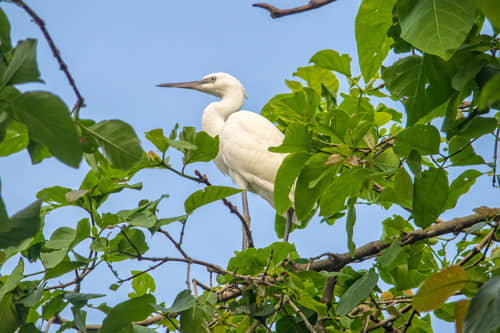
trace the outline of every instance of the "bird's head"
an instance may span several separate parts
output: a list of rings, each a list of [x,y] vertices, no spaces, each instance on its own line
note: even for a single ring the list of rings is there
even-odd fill
[[[247,97],[245,90],[240,81],[231,75],[226,73],[212,73],[197,81],[158,84],[157,87],[170,87],[192,89],[207,93],[222,98],[227,95],[236,94],[242,94],[246,99]]]

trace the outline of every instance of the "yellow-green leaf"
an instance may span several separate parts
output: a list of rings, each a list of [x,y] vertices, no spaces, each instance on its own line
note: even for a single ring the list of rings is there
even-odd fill
[[[451,296],[464,287],[464,283],[467,278],[467,274],[463,268],[459,266],[451,266],[430,276],[424,283],[414,298],[412,302],[413,307],[418,311],[429,311],[437,309],[440,306]]]

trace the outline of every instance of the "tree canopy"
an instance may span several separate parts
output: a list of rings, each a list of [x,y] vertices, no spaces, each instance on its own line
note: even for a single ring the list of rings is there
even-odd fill
[[[284,214],[291,206],[289,191],[295,185],[294,210],[302,224],[291,229],[307,229],[313,216],[328,225],[346,224],[346,253],[332,253],[330,248],[307,259],[290,243],[280,241],[255,249],[249,229],[250,249],[229,253],[226,267],[191,256],[183,246],[185,228],[196,209],[220,200],[243,225],[243,216],[227,198],[241,190],[213,184],[203,172],[186,173],[185,167],[193,163],[210,163],[218,154],[218,140],[192,126],[150,129],[144,136],[156,149],[145,152],[132,125],[118,119],[97,121],[81,117],[86,101],[42,18],[22,0],[9,1],[23,9],[40,29],[76,97],[71,109],[53,91],[19,91],[17,84],[43,81],[37,65],[37,40],[28,38],[13,45],[8,17],[0,10],[0,157],[27,150],[34,165],[52,157],[71,168],[87,164],[90,169],[77,188],[54,186],[41,190],[26,208],[16,213],[8,212],[0,196],[0,264],[16,259],[15,269],[0,277],[0,332],[82,331],[137,333],[168,331],[211,332],[432,332],[431,314],[455,324],[457,332],[497,332],[500,328],[500,254],[499,207],[478,206],[470,216],[454,215],[459,198],[470,191],[480,177],[490,178],[494,188],[500,180],[497,166],[500,114],[500,38],[500,4],[495,0],[458,1],[442,0],[363,0],[354,21],[358,55],[327,49],[312,54],[308,65],[296,68],[295,79],[286,81],[289,91],[272,97],[260,112],[285,133],[285,141],[269,150],[287,155],[277,174],[274,195],[276,214],[274,222],[276,235],[283,239],[285,224]],[[165,170],[204,187],[185,198],[183,216],[160,217],[156,208],[166,196],[140,201],[137,207],[124,207],[114,214],[101,209],[108,199],[121,196],[124,189],[142,190],[142,183],[134,183],[134,175],[146,169]],[[179,290],[175,299],[160,299],[154,295],[160,277],[154,275],[156,268],[171,263],[186,264],[186,290]],[[356,244],[353,236],[359,205],[375,205],[387,210],[386,218],[375,221],[384,231],[365,244]],[[111,291],[131,282],[133,291],[114,305],[107,304],[106,294],[87,293],[81,281],[90,280],[98,266],[107,266],[115,278],[105,282]],[[48,235],[44,232],[44,216],[63,207],[78,207],[87,217],[70,221]],[[312,1],[307,5],[284,11],[267,4],[256,4],[276,18],[317,8],[335,1]],[[150,268],[134,270],[125,277],[117,272],[121,264],[146,261]],[[175,248],[178,254],[165,256],[159,248],[152,247],[151,237],[160,238]],[[192,266],[206,267],[210,275],[206,282],[189,274]],[[100,310],[106,317],[101,323],[87,322],[87,313]],[[475,150],[478,139],[487,141],[492,150],[485,154]],[[352,58],[359,60],[361,75],[354,76]],[[28,265],[41,265],[41,272],[26,273]],[[390,65],[384,62],[390,53],[400,57]],[[389,107],[387,101],[401,102],[401,109]],[[339,78],[348,82],[347,90],[340,89]],[[442,220],[444,212],[454,219]],[[180,228],[179,238],[171,231]]]

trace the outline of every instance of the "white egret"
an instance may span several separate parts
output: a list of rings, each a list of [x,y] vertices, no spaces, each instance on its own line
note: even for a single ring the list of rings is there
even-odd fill
[[[284,136],[268,119],[256,113],[240,110],[247,95],[244,88],[238,79],[226,73],[212,73],[198,81],[158,84],[159,87],[169,87],[193,89],[219,97],[220,101],[210,103],[205,109],[202,116],[202,130],[208,133],[211,137],[219,136],[219,152],[214,161],[219,170],[225,175],[229,175],[234,183],[242,190],[243,210],[247,225],[250,226],[250,221],[246,191],[250,191],[259,195],[273,206],[273,199],[274,183],[277,172],[287,154],[268,152],[269,147],[278,146],[282,144]],[[288,237],[292,215],[289,211],[287,218],[284,241],[288,241]],[[243,250],[248,246],[245,230],[243,230]]]

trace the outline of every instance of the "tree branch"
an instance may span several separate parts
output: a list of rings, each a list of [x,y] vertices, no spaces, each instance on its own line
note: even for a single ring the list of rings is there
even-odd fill
[[[337,1],[335,0],[310,0],[307,4],[293,8],[283,9],[278,8],[270,4],[266,3],[256,3],[251,6],[255,7],[262,8],[268,11],[272,18],[278,18],[294,14],[300,13],[314,9],[319,8],[325,5]]]
[[[441,235],[451,233],[458,233],[471,226],[480,222],[490,220],[485,216],[477,214],[467,216],[455,218],[450,221],[434,224],[430,227],[426,229],[422,229],[408,232],[403,235],[401,241],[401,246],[411,244],[420,240],[432,238]],[[363,261],[373,256],[377,255],[384,249],[391,245],[391,242],[373,241],[362,246],[356,249],[354,256],[348,252],[341,254],[328,254],[328,259],[317,260],[310,265],[310,270],[320,271],[324,270],[329,271],[337,271],[348,264],[355,262]],[[295,264],[294,268],[300,271],[307,270],[308,264]],[[495,220],[500,220],[500,216],[496,216]]]
[[[77,112],[80,108],[85,106],[84,99],[81,94],[76,85],[75,81],[71,75],[69,71],[68,67],[61,57],[59,49],[56,46],[51,36],[46,28],[46,24],[36,13],[36,12],[21,0],[13,0],[13,2],[25,10],[28,14],[39,27],[48,43],[53,55],[56,59],[59,64],[60,68],[64,73],[77,98],[76,104],[73,109]]]

